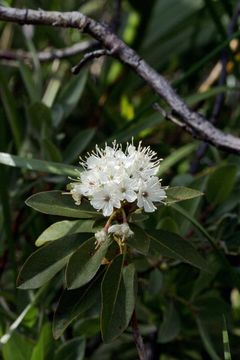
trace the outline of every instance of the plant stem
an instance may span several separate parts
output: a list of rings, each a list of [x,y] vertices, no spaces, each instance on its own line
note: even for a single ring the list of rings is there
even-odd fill
[[[104,229],[106,232],[107,234],[108,230],[109,226],[110,228],[111,223],[116,215],[116,211],[114,211],[109,218],[106,223],[104,227]]]
[[[132,328],[134,341],[136,346],[139,357],[139,360],[147,360],[143,340],[139,330],[139,327],[136,315],[136,313],[135,309],[134,309],[131,321]]]

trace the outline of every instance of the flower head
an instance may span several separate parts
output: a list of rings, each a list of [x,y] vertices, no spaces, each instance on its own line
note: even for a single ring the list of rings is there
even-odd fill
[[[101,246],[101,245],[107,238],[107,233],[105,229],[102,229],[100,230],[95,233],[95,237],[96,241],[95,242],[96,248],[100,246]]]
[[[108,233],[116,235],[122,237],[124,239],[126,239],[130,237],[134,234],[127,223],[122,223],[124,224],[115,224],[109,227],[108,232]]]
[[[125,151],[114,141],[111,147],[107,145],[101,150],[97,145],[94,152],[88,155],[88,157],[80,162],[84,169],[81,173],[78,181],[72,184],[70,192],[77,205],[80,205],[82,196],[88,198],[92,206],[99,211],[102,211],[103,215],[107,217],[111,216],[115,209],[123,208],[128,203],[134,203],[134,207],[142,208],[146,212],[152,212],[156,210],[155,202],[163,202],[166,197],[165,190],[162,188],[160,180],[156,176],[159,168],[161,159],[158,159],[155,152],[148,147],[142,147],[141,141],[137,147],[132,143],[127,145]]]

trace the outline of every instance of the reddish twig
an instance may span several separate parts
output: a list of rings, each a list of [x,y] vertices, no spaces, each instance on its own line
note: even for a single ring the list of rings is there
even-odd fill
[[[134,341],[136,346],[139,357],[139,360],[147,360],[146,355],[146,354],[142,337],[140,333],[135,309],[134,310],[131,321],[132,328]]]

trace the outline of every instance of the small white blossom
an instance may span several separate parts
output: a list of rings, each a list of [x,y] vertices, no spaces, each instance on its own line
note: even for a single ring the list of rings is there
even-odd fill
[[[94,208],[98,210],[102,210],[104,216],[110,216],[112,213],[114,208],[120,208],[121,206],[121,194],[118,190],[118,189],[113,186],[109,185],[102,188],[95,193],[90,201],[90,202]]]
[[[133,231],[132,231],[127,223],[122,223],[124,224],[116,224],[109,227],[108,232],[109,233],[111,233],[121,237],[125,239],[129,238],[130,237],[134,235]]]
[[[155,202],[162,202],[166,197],[166,192],[161,187],[161,185],[158,178],[157,177],[153,177],[148,180],[149,181],[141,182],[141,183],[139,187],[139,190],[137,198],[137,206],[140,208],[144,208],[145,213],[146,212],[154,212],[156,208],[156,206],[152,203]]]
[[[78,183],[76,183],[71,185],[72,188],[71,188],[70,192],[74,200],[76,205],[80,205],[81,203],[82,194],[80,190],[81,185]]]
[[[107,238],[107,234],[105,230],[106,229],[102,229],[102,230],[96,232],[95,235],[96,240],[95,243],[96,247],[99,247]]]
[[[122,195],[121,200],[125,200],[130,203],[134,202],[137,198],[136,190],[137,190],[138,185],[138,181],[135,180],[130,178],[123,178],[119,184],[119,190],[121,194]]]
[[[161,158],[157,160],[156,153],[148,147],[142,147],[141,141],[137,147],[132,144],[128,144],[125,151],[122,150],[122,146],[117,144],[115,140],[111,147],[107,145],[101,150],[97,145],[95,150],[92,154],[88,154],[88,157],[80,162],[84,169],[80,174],[79,180],[75,183],[72,183],[72,187],[70,192],[77,205],[80,205],[82,196],[88,198],[92,206],[99,211],[102,211],[103,215],[107,217],[111,216],[115,209],[123,208],[127,203],[131,203],[147,212],[152,212],[156,209],[155,202],[162,202],[166,198],[166,194],[157,176]]]

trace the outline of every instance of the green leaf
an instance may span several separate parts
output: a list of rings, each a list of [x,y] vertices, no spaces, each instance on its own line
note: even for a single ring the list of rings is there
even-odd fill
[[[39,314],[39,310],[36,306],[32,306],[24,317],[24,319],[22,321],[22,325],[27,328],[32,329],[33,329],[34,325],[36,325],[38,318]]]
[[[134,108],[133,104],[129,101],[128,97],[124,94],[123,96],[122,94],[120,108],[121,112],[121,116],[128,121],[129,121],[133,120],[135,116],[134,112]]]
[[[58,348],[54,357],[54,360],[83,360],[84,358],[86,342],[84,338],[82,337],[77,337],[73,339],[66,342]]]
[[[124,142],[130,139],[135,136],[138,136],[140,132],[145,130],[146,128],[149,129],[155,128],[157,126],[161,123],[163,122],[163,118],[161,118],[158,114],[154,113],[150,118],[150,116],[139,119],[141,120],[135,121],[137,120],[131,120],[133,121],[129,122],[127,128],[118,133],[117,136],[118,141]],[[117,137],[115,135],[108,138],[108,142],[115,141],[113,140]]]
[[[224,202],[228,197],[232,191],[233,190],[236,179],[237,171],[237,166],[235,165],[225,165],[217,168],[215,170],[209,177],[207,184],[206,193],[206,195],[209,201],[215,204],[220,204]]]
[[[240,286],[240,279],[239,274],[234,267],[232,267],[228,260],[217,245],[215,240],[196,219],[192,217],[189,213],[180,206],[175,204],[174,203],[173,208],[189,220],[195,227],[207,240],[214,250],[218,260],[222,267],[223,266],[228,271],[229,277],[236,285],[236,286]],[[209,267],[209,268],[212,273],[211,267]]]
[[[187,211],[182,207],[178,205],[173,205],[173,209],[174,209],[182,215],[191,222],[208,241],[214,249],[218,252],[219,252],[219,250],[215,243],[215,241],[212,237],[198,221]]]
[[[80,236],[74,235],[60,239],[45,246],[39,249],[35,252],[27,259],[22,268],[19,274],[18,278],[17,283],[20,289],[34,289],[42,286],[57,274],[66,264],[69,258],[73,251],[79,247],[81,243],[89,238],[89,234],[81,234]]]
[[[100,333],[100,329],[99,316],[98,316],[94,315],[96,316],[85,317],[81,319],[80,318],[74,326],[74,336],[79,335],[77,334],[82,335],[86,338],[91,339],[96,336]]]
[[[14,167],[18,167],[24,169],[26,169],[32,171],[37,171],[54,174],[59,175],[64,175],[75,176],[76,178],[76,168],[70,165],[68,165],[60,163],[41,160],[29,158],[25,158],[7,153],[0,152],[0,163],[9,166]]]
[[[156,229],[159,229],[173,232],[178,234],[179,233],[179,229],[178,225],[173,218],[174,217],[168,216],[164,216],[158,223]]]
[[[33,345],[32,341],[31,341],[22,335],[15,333],[14,332],[9,340],[2,348],[3,359],[6,360],[31,360],[31,356],[33,348],[34,345]]]
[[[44,154],[44,158],[51,161],[60,162],[62,161],[62,156],[60,151],[58,147],[48,138],[43,138],[41,142]]]
[[[32,103],[40,100],[40,94],[37,87],[34,83],[32,73],[32,69],[30,72],[30,68],[21,61],[18,61],[20,72],[22,78],[27,91]]]
[[[77,206],[74,202],[73,198],[69,195],[56,190],[57,191],[40,192],[31,196],[27,199],[25,203],[29,206],[38,211],[46,214],[62,216],[68,217],[83,218],[81,219],[94,218],[100,216],[100,214],[94,210],[88,201],[82,201],[81,205]]]
[[[96,132],[96,128],[91,128],[79,132],[72,140],[66,148],[63,155],[64,162],[69,163],[70,163],[77,159],[80,154],[85,150],[91,141]]]
[[[128,326],[134,309],[135,303],[136,286],[135,271],[134,265],[132,263],[124,268],[124,255],[118,255],[109,266],[105,274],[102,284],[102,300],[101,323],[101,329],[103,341],[107,343],[115,339],[122,334],[122,333]]]
[[[231,355],[231,351],[230,348],[228,332],[227,328],[226,319],[224,315],[223,318],[223,326],[222,335],[223,339],[224,353],[224,360],[230,360],[232,359]]]
[[[55,126],[58,126],[61,122],[64,119],[68,116],[69,116],[76,106],[83,92],[86,83],[87,77],[87,71],[83,70],[78,76],[72,78],[68,83],[63,89],[53,106],[54,114],[54,122]]]
[[[196,148],[196,144],[187,144],[174,151],[167,157],[164,160],[161,164],[159,168],[159,170],[157,176],[161,177],[160,176],[165,173],[177,163],[183,159],[187,158]]]
[[[201,271],[199,274],[198,278],[195,279],[194,284],[192,289],[191,300],[192,301],[193,301],[206,289],[207,289],[211,288],[211,284],[219,271],[221,267],[220,263],[217,258],[213,255],[207,259],[208,261],[208,266],[211,270],[211,272]]]
[[[128,244],[133,248],[145,255],[147,255],[149,250],[150,239],[149,237],[143,229],[138,226],[134,224],[131,224],[131,229],[134,233],[135,234],[127,239],[127,244]]]
[[[166,189],[166,193],[167,197],[166,202],[167,205],[170,205],[176,202],[187,200],[198,197],[203,195],[203,193],[197,190],[185,187],[178,186],[180,187],[168,187],[170,188]]]
[[[61,296],[56,310],[54,315],[53,326],[53,334],[55,339],[57,339],[62,335],[65,330],[75,319],[94,305],[97,301],[100,294],[101,281],[101,277],[102,273],[100,273],[89,283],[83,287],[79,289],[73,290],[65,290]]]
[[[166,343],[171,341],[175,339],[178,334],[179,334],[181,326],[180,325],[180,320],[177,312],[173,303],[171,301],[167,306],[164,312],[164,316],[162,324],[160,326],[158,334],[158,342],[162,343]]]
[[[66,270],[66,280],[68,289],[75,289],[80,287],[84,285],[90,281],[94,277],[101,265],[110,244],[110,239],[106,239],[96,250],[95,240],[96,241],[95,237],[92,237],[83,244],[79,248],[70,258]]]
[[[215,96],[219,94],[224,93],[226,94],[230,92],[234,92],[238,90],[239,90],[239,86],[217,86],[215,87],[210,89],[202,92],[198,92],[195,94],[188,96],[185,100],[190,107],[191,107],[197,103]]]
[[[51,326],[49,323],[45,323],[42,328],[41,331],[40,336],[33,350],[32,357],[31,355],[31,360],[44,360],[51,356],[51,353],[53,349],[53,342]]]
[[[47,242],[56,240],[65,236],[77,233],[92,233],[95,231],[92,229],[94,222],[94,220],[89,220],[86,219],[82,220],[75,220],[71,221],[67,220],[57,222],[51,225],[45,230],[43,232],[37,239],[35,243],[36,246],[41,246]]]
[[[157,268],[156,268],[150,272],[149,281],[147,291],[149,293],[155,295],[159,294],[163,286],[163,273]]]
[[[44,128],[47,128],[49,133],[51,133],[52,120],[52,116],[50,108],[45,105],[44,103],[40,102],[36,102],[32,104],[30,104],[27,108],[27,117],[31,126],[31,127],[32,132],[34,128],[35,131],[34,135],[40,144],[41,142],[41,137],[39,136]]]
[[[193,246],[191,243],[185,240],[177,234],[171,232],[160,230],[151,230],[147,229],[149,235],[151,240],[150,245],[149,254],[154,256],[158,256],[160,255],[165,256],[183,261],[188,263],[196,267],[201,269],[206,270],[206,262]]]
[[[198,315],[205,324],[211,329],[211,323],[215,323],[220,321],[222,317],[223,313],[225,315],[229,315],[231,310],[230,306],[224,299],[220,297],[218,292],[214,291],[210,292],[210,291],[203,293],[195,298],[193,305],[197,310],[198,308]]]
[[[21,122],[18,116],[18,112],[16,107],[16,103],[14,97],[11,93],[8,87],[7,82],[4,76],[3,75],[2,71],[0,71],[0,91],[1,99],[4,109],[6,113],[6,116],[9,123],[9,126],[11,129],[14,141],[17,149],[19,150],[21,146],[22,138],[22,131]]]
[[[211,360],[221,360],[215,350],[213,341],[212,340],[204,323],[202,322],[200,318],[197,318],[196,320],[201,338],[202,338],[202,341],[207,352],[210,357]]]

